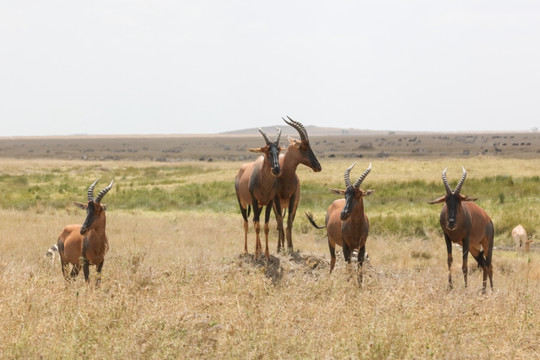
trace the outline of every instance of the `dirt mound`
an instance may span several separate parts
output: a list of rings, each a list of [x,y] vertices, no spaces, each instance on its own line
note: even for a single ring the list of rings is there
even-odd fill
[[[313,276],[318,277],[320,273],[320,269],[325,269],[329,267],[329,262],[323,256],[308,252],[297,251],[287,254],[276,254],[270,255],[269,261],[262,255],[257,261],[252,254],[242,254],[238,256],[239,266],[250,266],[262,270],[267,278],[271,279],[274,284],[281,282],[285,274],[293,274],[300,273]]]

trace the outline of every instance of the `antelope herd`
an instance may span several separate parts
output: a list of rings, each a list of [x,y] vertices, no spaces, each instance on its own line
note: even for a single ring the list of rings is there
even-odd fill
[[[296,171],[300,163],[318,173],[322,168],[311,146],[305,127],[299,122],[287,117],[282,120],[298,132],[300,139],[289,138],[289,146],[285,149],[280,146],[281,129],[277,128],[276,139],[272,142],[263,130],[259,130],[265,142],[265,146],[247,149],[260,155],[256,160],[242,165],[235,178],[235,191],[243,220],[244,236],[244,252],[248,254],[248,219],[253,208],[253,225],[255,232],[255,247],[254,258],[258,260],[262,251],[260,236],[260,214],[265,206],[264,228],[265,244],[264,254],[266,261],[270,261],[268,241],[270,216],[273,209],[276,220],[278,236],[277,251],[291,253],[293,249],[292,228],[300,198],[301,183]],[[448,270],[448,286],[452,288],[451,266],[453,261],[452,254],[452,243],[460,245],[462,249],[462,270],[466,288],[468,271],[468,257],[469,251],[483,272],[482,292],[485,292],[488,277],[493,290],[493,274],[492,257],[494,245],[494,229],[493,222],[484,210],[472,202],[478,199],[460,194],[467,175],[464,167],[462,177],[453,191],[450,187],[445,170],[441,173],[446,194],[428,203],[433,204],[444,203],[440,215],[440,223],[446,243]],[[325,228],[330,252],[330,274],[334,269],[336,260],[335,245],[341,245],[345,261],[358,260],[358,281],[362,284],[362,265],[367,256],[366,243],[369,232],[369,221],[364,209],[364,198],[373,194],[374,190],[364,190],[360,188],[372,168],[370,164],[353,184],[350,180],[350,173],[356,163],[352,163],[344,172],[345,189],[329,189],[333,193],[343,197],[331,203],[327,210],[324,227],[317,225],[312,214],[306,211],[307,218],[313,226],[319,229]],[[86,282],[89,282],[89,265],[97,266],[97,284],[99,284],[105,256],[109,247],[106,232],[106,205],[101,203],[102,199],[112,189],[113,181],[94,198],[93,191],[99,179],[91,184],[87,191],[88,204],[74,202],[77,207],[86,210],[87,215],[83,225],[66,225],[58,237],[57,244],[50,247],[45,255],[54,261],[56,253],[60,256],[62,272],[66,280],[75,279],[82,266]],[[516,244],[516,250],[528,251],[531,242],[522,226],[518,225],[511,231]],[[72,269],[69,276],[67,270],[71,263]],[[283,223],[286,215],[287,219],[286,230]]]

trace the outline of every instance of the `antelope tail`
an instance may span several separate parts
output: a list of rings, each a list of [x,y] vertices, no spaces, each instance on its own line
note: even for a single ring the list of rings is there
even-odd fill
[[[58,253],[58,246],[55,244],[49,248],[45,254],[45,257],[53,257],[54,259],[55,253]]]
[[[310,222],[315,228],[320,229],[326,228],[326,224],[325,226],[318,226],[315,222],[313,216],[310,212],[307,211],[305,212],[306,216]]]

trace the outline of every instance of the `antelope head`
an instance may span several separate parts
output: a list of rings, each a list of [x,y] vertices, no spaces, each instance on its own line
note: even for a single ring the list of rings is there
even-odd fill
[[[361,203],[363,197],[372,195],[375,192],[372,190],[363,191],[360,186],[371,170],[371,162],[369,166],[356,181],[352,186],[349,177],[351,169],[356,165],[356,162],[346,169],[344,174],[346,190],[334,189],[329,189],[334,193],[340,195],[344,195],[346,203],[340,215],[340,220],[345,221],[349,219],[353,210],[360,201]]]
[[[94,183],[91,184],[87,191],[88,201],[87,205],[79,202],[74,202],[75,205],[80,208],[86,210],[87,214],[86,218],[80,230],[80,234],[84,235],[90,230],[97,219],[106,211],[107,205],[105,204],[101,204],[101,201],[106,194],[111,190],[114,180],[105,188],[99,192],[97,196],[94,199],[93,191],[95,186],[99,180],[98,178]]]
[[[476,201],[478,198],[472,198],[461,194],[460,192],[467,175],[465,168],[463,166],[463,172],[462,176],[455,189],[451,191],[446,175],[447,168],[444,169],[442,173],[442,179],[445,186],[446,191],[446,195],[445,195],[428,203],[431,204],[436,204],[444,202],[446,203],[447,214],[446,223],[445,225],[447,229],[452,230],[456,227],[457,219],[462,210],[461,206],[461,202],[466,201]]]
[[[266,133],[259,127],[259,131],[262,135],[266,142],[266,146],[259,148],[249,148],[248,150],[251,152],[263,154],[266,158],[266,161],[270,164],[272,175],[277,177],[281,175],[281,169],[279,163],[279,152],[284,149],[279,146],[279,142],[281,134],[281,129],[277,128],[278,132],[275,142],[270,141]]]
[[[300,140],[289,138],[290,144],[296,148],[299,152],[301,156],[298,160],[302,164],[310,168],[316,172],[320,172],[322,168],[312,149],[311,149],[306,129],[300,122],[294,120],[287,116],[287,119],[282,117],[283,121],[292,127],[296,129],[300,136]]]

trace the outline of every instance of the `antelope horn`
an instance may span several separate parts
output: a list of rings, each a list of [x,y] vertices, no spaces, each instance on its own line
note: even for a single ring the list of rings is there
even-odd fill
[[[371,169],[371,161],[368,167],[363,173],[357,180],[354,185],[354,188],[358,189],[368,174],[370,173]]]
[[[93,191],[95,186],[98,182],[101,179],[99,178],[93,182],[89,187],[87,191],[88,202],[89,201],[93,201],[94,197],[93,196]]]
[[[282,130],[280,128],[276,127],[276,128],[278,131],[277,137],[274,143],[275,143],[276,146],[279,147],[280,135],[281,137]]]
[[[100,203],[103,197],[111,190],[114,180],[112,180],[110,184],[105,188],[101,190],[97,196],[94,201],[97,203]]]
[[[302,141],[308,141],[307,131],[306,130],[304,126],[299,122],[292,119],[288,116],[287,115],[288,120],[282,117],[283,120],[289,125],[297,130],[299,134]]]
[[[271,142],[266,133],[260,128],[258,129],[259,131],[262,135],[265,140],[265,141],[267,145],[271,143]]]
[[[351,184],[350,183],[350,172],[352,169],[356,164],[356,162],[355,162],[345,170],[344,176],[345,180],[345,185],[347,189]]]
[[[459,195],[462,186],[464,182],[467,175],[467,173],[464,167],[463,168],[463,173],[462,177],[456,187],[454,191],[454,194]]]
[[[452,190],[450,188],[446,175],[447,168],[445,168],[442,173],[442,179],[445,186],[446,191],[448,195],[452,194]]]

